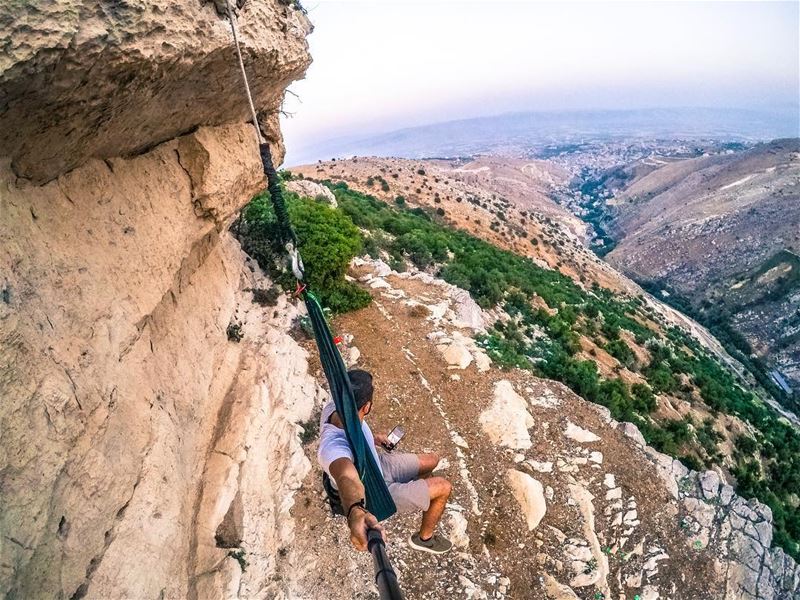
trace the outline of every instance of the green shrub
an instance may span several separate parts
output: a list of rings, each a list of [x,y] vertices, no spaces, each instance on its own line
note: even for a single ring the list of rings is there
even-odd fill
[[[299,240],[299,250],[303,258],[305,269],[305,281],[318,296],[323,305],[338,313],[358,309],[370,303],[370,293],[343,279],[351,259],[362,252],[363,244],[359,230],[343,212],[323,203],[305,198],[301,199],[296,194],[285,193],[289,216]],[[256,196],[243,211],[243,247],[271,277],[289,289],[293,288],[293,277],[284,269],[285,249],[281,247],[279,227],[268,195],[264,193]]]
[[[636,362],[636,358],[634,353],[626,342],[621,339],[614,339],[605,345],[605,349],[608,353],[619,361],[623,366],[630,368],[634,366]]]

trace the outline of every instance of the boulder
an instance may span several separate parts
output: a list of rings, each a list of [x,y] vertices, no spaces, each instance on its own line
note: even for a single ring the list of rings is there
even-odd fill
[[[546,513],[546,503],[544,493],[544,489],[541,483],[526,473],[510,469],[506,472],[506,478],[514,496],[523,512],[529,530],[535,529],[539,524]]]
[[[625,436],[631,438],[638,446],[643,447],[646,445],[646,441],[636,425],[632,423],[627,422],[623,422],[619,424],[619,426]]]
[[[708,499],[716,498],[719,494],[719,489],[721,481],[718,472],[709,469],[700,475],[699,480],[702,490],[703,496]]]
[[[533,426],[534,422],[533,418],[527,410],[527,405],[524,399],[516,393],[511,383],[505,379],[495,383],[493,400],[490,406],[478,417],[484,431],[495,444],[518,450],[524,450],[530,448],[532,444],[528,429]]]
[[[454,315],[453,324],[459,327],[472,329],[477,332],[484,331],[486,326],[486,318],[483,311],[467,291],[454,286],[450,286],[448,294],[452,302]]]
[[[304,179],[295,179],[287,182],[286,185],[287,190],[298,194],[299,196],[322,200],[328,203],[334,208],[338,206],[335,196],[329,188],[313,181]],[[377,274],[380,277],[385,275]]]
[[[543,473],[549,473],[553,471],[553,463],[550,461],[542,462],[530,459],[529,458],[528,463],[534,470]]]

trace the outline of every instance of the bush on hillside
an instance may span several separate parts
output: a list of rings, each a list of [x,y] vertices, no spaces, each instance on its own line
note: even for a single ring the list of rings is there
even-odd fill
[[[303,258],[305,269],[305,280],[311,290],[315,292],[323,305],[338,313],[354,310],[367,305],[371,299],[369,293],[344,279],[347,268],[353,257],[361,253],[363,244],[359,230],[346,215],[324,203],[285,192],[289,216],[299,240],[299,250]],[[293,277],[285,268],[285,251],[280,242],[280,233],[276,217],[268,194],[263,193],[256,196],[243,211],[241,233],[243,247],[273,279],[288,289],[293,289],[294,283]]]

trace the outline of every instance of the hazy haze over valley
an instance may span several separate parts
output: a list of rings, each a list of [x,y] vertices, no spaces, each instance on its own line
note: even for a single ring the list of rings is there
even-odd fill
[[[283,108],[292,116],[283,119],[288,165],[330,158],[340,151],[364,153],[368,148],[328,142],[372,139],[409,128],[466,119],[532,112],[608,111],[697,107],[715,110],[736,108],[783,114],[779,120],[769,116],[769,127],[763,127],[762,118],[727,118],[719,111],[713,120],[681,120],[664,123],[680,125],[678,133],[720,123],[726,132],[763,139],[796,135],[800,78],[800,48],[798,44],[798,4],[793,2],[740,3],[736,2],[506,2],[410,1],[342,2],[324,0],[307,6],[316,30],[309,38],[313,61],[305,79],[293,85]],[[664,131],[658,115],[644,125],[652,131]],[[606,124],[619,131],[614,122],[589,122],[590,128],[603,130]],[[436,154],[415,151],[415,156]]]

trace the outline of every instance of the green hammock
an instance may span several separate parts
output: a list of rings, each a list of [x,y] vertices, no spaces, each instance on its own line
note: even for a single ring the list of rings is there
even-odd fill
[[[335,344],[329,327],[317,298],[302,285],[301,289],[318,348],[321,362],[338,415],[342,421],[347,438],[355,459],[355,465],[365,488],[367,509],[379,520],[384,520],[396,512],[396,507],[387,487],[373,453],[364,437],[352,389],[344,362]],[[270,195],[278,222],[283,244],[287,247],[293,262],[292,266],[299,283],[302,279],[302,264],[297,253],[297,237],[291,225],[277,174],[274,168],[268,143],[260,143],[260,153]]]

